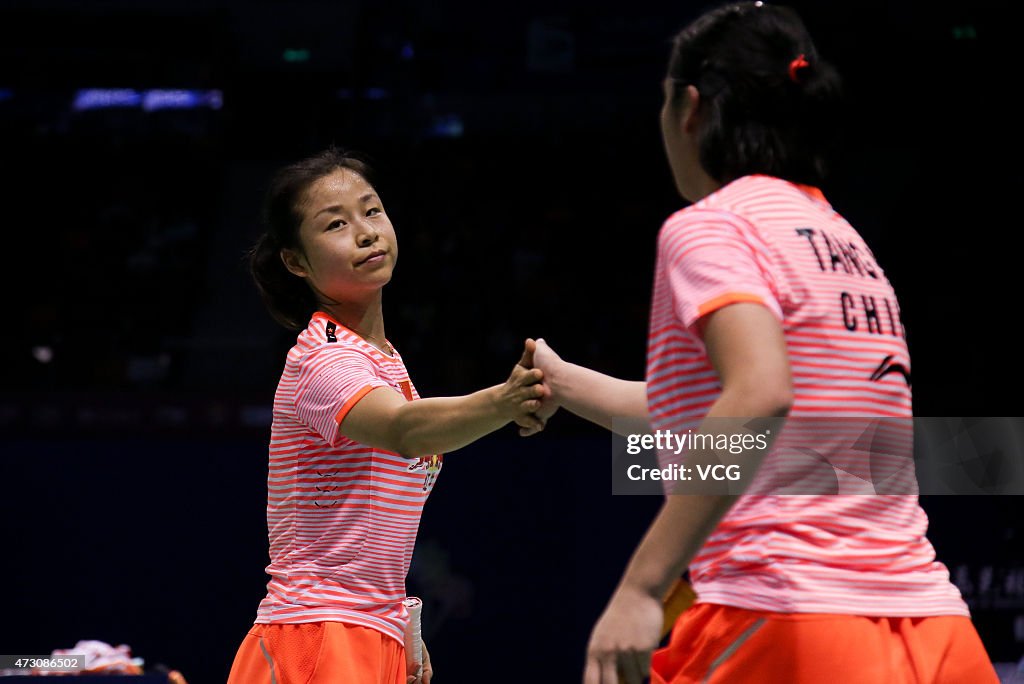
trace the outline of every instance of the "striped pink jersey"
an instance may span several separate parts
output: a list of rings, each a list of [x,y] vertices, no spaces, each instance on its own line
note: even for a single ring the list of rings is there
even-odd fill
[[[722,390],[695,325],[701,316],[735,302],[757,302],[769,308],[782,323],[791,365],[794,401],[784,433],[794,424],[812,424],[827,417],[866,417],[901,418],[911,425],[910,362],[894,290],[861,237],[828,203],[819,190],[766,176],[746,176],[669,217],[659,233],[648,347],[647,374],[648,403],[653,428],[681,433],[698,426]],[[743,496],[714,531],[689,567],[699,601],[774,612],[835,613],[886,616],[968,615],[967,607],[926,537],[927,519],[915,495],[773,495]],[[823,435],[815,446],[830,444]]]
[[[373,388],[388,387],[412,400],[418,397],[399,354],[389,357],[323,313],[317,312],[289,352],[274,402],[268,482],[269,573],[268,592],[258,609],[256,623],[297,623],[334,621],[373,628],[401,642],[408,614],[403,604],[405,585],[422,509],[441,467],[441,456],[413,460],[355,442],[339,433],[339,424],[355,404]]]

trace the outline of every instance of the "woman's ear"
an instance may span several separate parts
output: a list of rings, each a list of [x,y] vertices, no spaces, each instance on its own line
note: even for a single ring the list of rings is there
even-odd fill
[[[695,133],[699,124],[699,112],[701,97],[695,86],[691,85],[687,85],[685,90],[681,123],[684,131],[689,134]]]
[[[303,278],[309,277],[308,270],[303,256],[295,250],[290,248],[282,248],[280,251],[280,257],[287,270],[294,275]]]

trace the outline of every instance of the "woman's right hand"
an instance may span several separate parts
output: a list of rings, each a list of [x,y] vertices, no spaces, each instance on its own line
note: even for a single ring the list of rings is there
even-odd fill
[[[559,407],[557,399],[553,394],[553,385],[551,381],[556,368],[563,361],[543,339],[538,339],[532,346],[532,354],[530,360],[533,366],[542,371],[545,395],[541,400],[541,406],[533,413],[540,422],[540,429],[533,428],[528,426],[521,426],[520,435],[526,437],[536,434],[544,428],[547,422],[557,411]]]
[[[502,415],[512,420],[523,429],[530,430],[531,434],[543,430],[544,421],[535,414],[541,408],[543,398],[549,394],[543,382],[543,372],[535,367],[533,358],[536,347],[536,341],[527,338],[522,356],[507,381],[498,387],[497,399],[499,411]]]
[[[544,373],[545,383],[550,390],[552,383],[555,379],[559,366],[564,363],[560,356],[541,338],[536,341],[531,359],[534,367],[538,368]],[[557,396],[552,398],[557,401]]]

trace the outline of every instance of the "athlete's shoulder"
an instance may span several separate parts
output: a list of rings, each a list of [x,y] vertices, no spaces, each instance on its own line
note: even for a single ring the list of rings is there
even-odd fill
[[[705,207],[726,211],[749,218],[755,216],[762,209],[792,202],[802,203],[808,200],[807,190],[818,192],[807,186],[801,186],[773,176],[756,174],[740,177],[727,184],[698,203]]]
[[[769,222],[778,217],[799,215],[811,218],[820,217],[833,222],[842,222],[843,218],[836,213],[819,189],[767,175],[749,175],[734,180],[694,204],[675,213],[664,223],[677,232],[702,226],[707,227],[721,226],[742,231]]]
[[[749,207],[751,201],[777,193],[787,185],[785,181],[767,176],[744,176],[725,185],[696,202],[671,214],[663,225],[683,228],[693,225],[712,223],[732,224],[745,222],[744,210]]]
[[[670,215],[664,222],[659,233],[659,242],[686,240],[717,235],[734,235],[745,230],[748,223],[747,219],[730,208],[706,203],[702,201],[684,208]]]
[[[323,312],[316,312],[305,329],[300,332],[292,349],[292,356],[300,365],[329,358],[333,359],[348,357],[359,360],[366,360],[377,366],[377,360],[365,349],[358,336]]]

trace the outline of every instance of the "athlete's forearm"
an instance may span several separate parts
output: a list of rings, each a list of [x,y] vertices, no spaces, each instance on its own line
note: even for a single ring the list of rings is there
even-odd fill
[[[403,456],[414,457],[454,451],[504,426],[514,418],[503,406],[501,396],[504,385],[496,385],[465,396],[427,398],[406,403],[395,411],[390,431],[396,438],[395,451]]]
[[[541,371],[516,364],[507,382],[463,396],[408,400],[390,388],[379,387],[368,392],[351,407],[339,425],[340,433],[357,442],[412,458],[456,450],[514,420],[524,427],[538,428],[543,426],[533,413],[541,408],[541,397],[545,395]]]
[[[562,362],[546,374],[546,382],[551,389],[553,400],[569,411],[585,419],[611,430],[628,433],[646,429],[649,423],[645,382],[618,379],[575,364]]]
[[[736,500],[737,496],[721,495],[688,495],[684,496],[668,496],[659,513],[651,525],[633,556],[620,584],[632,587],[661,600],[674,580],[679,577],[695,556],[704,542]]]
[[[630,561],[621,583],[643,591],[660,600],[673,582],[689,564],[718,524],[756,474],[767,451],[767,448],[746,450],[740,455],[719,452],[705,454],[714,462],[728,461],[740,465],[741,479],[728,487],[729,494],[692,494],[667,496],[665,502]],[[787,395],[762,392],[724,392],[710,410],[700,431],[720,434],[730,428],[726,418],[741,418],[736,423],[736,430],[741,432],[748,417],[763,416],[783,417],[788,413],[791,401]],[[773,430],[766,443],[770,446],[778,430]],[[703,454],[694,454],[699,460]]]

